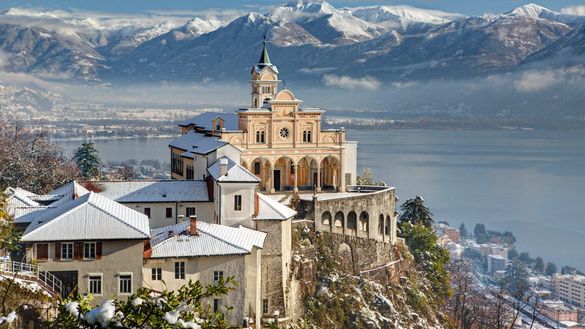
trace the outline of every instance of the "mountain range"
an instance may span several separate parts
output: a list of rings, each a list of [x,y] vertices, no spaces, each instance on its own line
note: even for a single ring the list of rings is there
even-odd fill
[[[126,20],[91,16],[92,12],[80,13],[14,8],[7,9],[0,14],[0,48],[5,55],[5,69],[12,71],[64,75],[87,81],[199,81],[203,79],[240,79],[256,59],[264,34],[269,40],[272,57],[287,73],[289,79],[312,80],[327,72],[350,76],[369,75],[383,81],[467,77],[511,70],[530,57],[530,61],[545,60],[567,47],[573,55],[582,56],[585,45],[581,42],[585,17],[558,13],[534,4],[525,5],[503,14],[468,17],[459,14],[401,6],[380,6],[336,8],[326,2],[295,1],[276,7],[264,14],[252,12],[238,17],[192,17],[181,24],[181,17]]]
[[[535,4],[527,4],[505,13],[471,16],[407,6],[364,6],[337,8],[324,1],[291,1],[262,13],[254,12],[244,13],[236,11],[176,14],[171,13],[119,14],[26,8],[10,8],[0,12],[0,70],[4,72],[31,74],[46,80],[57,80],[89,85],[108,85],[176,83],[225,83],[247,81],[250,66],[258,60],[263,38],[267,38],[271,58],[283,74],[282,78],[309,87],[349,84],[351,88],[375,90],[383,86],[409,86],[431,81],[436,82],[468,81],[506,75],[520,76],[523,80],[534,79],[529,70],[560,68],[563,76],[585,75],[585,17],[553,11]],[[541,83],[513,82],[514,89],[535,92],[554,85],[559,75],[550,72]],[[508,113],[510,108],[545,104],[536,99],[519,101],[512,95],[496,110],[487,109],[479,112]],[[416,109],[441,108],[478,108],[467,100],[454,98],[447,104],[416,104]],[[562,109],[563,115],[583,117],[582,110]],[[580,104],[577,97],[561,104]],[[410,101],[403,101],[402,108],[412,108]],[[524,108],[521,112],[551,112],[546,109],[528,111]],[[565,96],[555,93],[555,104]]]

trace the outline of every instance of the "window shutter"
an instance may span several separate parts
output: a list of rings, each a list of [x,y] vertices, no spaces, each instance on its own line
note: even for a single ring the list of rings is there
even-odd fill
[[[101,259],[102,253],[102,242],[96,242],[96,259]]]
[[[39,260],[47,260],[48,258],[48,244],[44,243],[40,244],[37,244],[36,247],[36,259]]]
[[[56,244],[55,242],[55,259],[56,261],[60,261],[61,259],[61,243],[57,242]]]
[[[79,260],[83,259],[83,243],[81,242],[75,242],[74,245],[74,259]]]

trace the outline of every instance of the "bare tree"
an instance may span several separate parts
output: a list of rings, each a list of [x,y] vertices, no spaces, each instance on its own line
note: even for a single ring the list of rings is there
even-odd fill
[[[32,132],[18,127],[12,127],[0,122],[0,191],[9,186],[20,187],[36,193],[45,193],[74,179],[80,179],[79,171],[74,163],[63,155],[63,150],[59,148],[48,139],[45,133]]]

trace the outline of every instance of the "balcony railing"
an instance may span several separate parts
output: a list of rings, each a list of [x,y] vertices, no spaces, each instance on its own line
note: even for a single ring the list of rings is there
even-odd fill
[[[28,263],[16,262],[8,260],[0,260],[0,273],[8,274],[17,278],[34,281],[38,283],[42,288],[55,297],[60,297],[63,290],[63,285],[62,281],[42,267]]]

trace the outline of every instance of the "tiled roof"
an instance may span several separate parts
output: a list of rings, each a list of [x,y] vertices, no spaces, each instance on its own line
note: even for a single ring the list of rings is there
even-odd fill
[[[181,223],[151,231],[151,239],[150,244],[152,249],[150,254],[150,258],[185,257],[218,256],[225,255],[235,255],[248,254],[252,251],[253,247],[262,248],[267,234],[240,226],[235,228],[221,225],[207,223],[200,221],[197,222],[197,230],[198,234],[191,236],[188,231],[190,225],[189,221]]]
[[[186,152],[190,152],[196,154],[208,154],[230,143],[228,143],[219,139],[219,137],[213,136],[208,136],[203,133],[198,133],[194,131],[189,131],[178,138],[170,142],[169,145],[170,147],[177,148]]]
[[[216,118],[222,118],[224,121],[224,128],[227,130],[238,130],[238,118],[237,114],[233,113],[204,112],[204,113],[190,119],[180,122],[178,126],[185,126],[194,125],[204,130],[210,131],[214,129],[212,129],[212,121]]]
[[[257,176],[253,174],[248,170],[242,166],[236,163],[227,157],[222,157],[212,164],[207,170],[214,180],[220,182],[235,182],[252,183],[256,183],[260,181]],[[221,175],[221,161],[227,161],[227,175]]]
[[[120,204],[104,196],[91,192],[79,198],[68,202],[58,207],[44,212],[33,221],[22,236],[22,241],[28,242],[41,241],[63,241],[86,240],[141,239],[146,239],[150,237],[148,217],[130,208]]]
[[[111,199],[121,203],[140,202],[190,202],[209,201],[207,186],[205,181],[185,180],[170,180],[166,181],[117,181],[97,182],[102,189],[101,194]]]
[[[286,220],[296,215],[296,211],[284,205],[279,202],[261,194],[262,193],[258,193],[259,203],[259,212],[255,218],[257,220]]]

